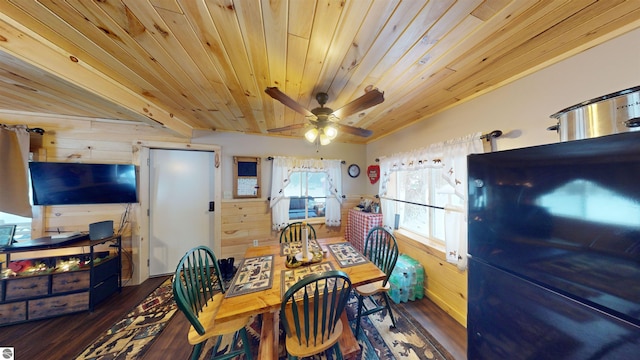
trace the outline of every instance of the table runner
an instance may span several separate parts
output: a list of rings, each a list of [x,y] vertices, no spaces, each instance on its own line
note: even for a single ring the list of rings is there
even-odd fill
[[[368,262],[369,260],[357,250],[354,247],[351,243],[339,243],[328,245],[329,249],[341,267],[348,267],[362,264]]]
[[[226,297],[230,297],[260,291],[266,289],[271,288],[273,280],[273,255],[268,255],[264,256],[254,257],[244,259],[232,281],[226,294]]]

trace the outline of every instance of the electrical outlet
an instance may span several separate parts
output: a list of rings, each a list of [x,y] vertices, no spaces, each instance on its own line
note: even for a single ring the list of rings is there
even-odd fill
[[[253,240],[253,246],[255,247],[259,246],[258,240],[256,239],[257,240]]]

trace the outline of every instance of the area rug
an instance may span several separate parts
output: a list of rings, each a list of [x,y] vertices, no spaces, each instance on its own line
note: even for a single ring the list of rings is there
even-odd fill
[[[453,356],[441,345],[414,319],[402,309],[392,303],[392,309],[396,323],[396,328],[389,328],[392,324],[386,310],[372,314],[362,319],[361,330],[358,340],[362,350],[361,359],[374,360],[413,359],[420,360],[424,359],[431,360],[452,360]],[[261,321],[259,317],[255,317],[246,328],[251,346],[255,353],[253,357],[257,359],[257,350],[259,345],[261,326]],[[352,294],[346,309],[348,318],[352,331],[356,329],[357,306],[357,299]],[[284,347],[284,333],[281,328],[280,335],[279,359],[287,359]],[[212,344],[207,344],[199,360],[204,360],[210,358]],[[230,336],[224,340],[219,353],[225,353],[231,340]],[[323,360],[333,360],[332,356],[318,355],[304,359]]]
[[[124,318],[110,328],[83,351],[75,360],[141,359],[146,351],[176,313],[177,308],[173,300],[170,279],[167,279]],[[452,360],[454,358],[437,341],[408,314],[392,303],[397,328],[390,329],[391,321],[385,310],[362,319],[361,331],[358,341],[362,348],[362,359],[371,360],[414,359]],[[261,316],[254,316],[247,327],[249,340],[257,358],[261,328]],[[351,328],[355,332],[357,308],[357,299],[352,296],[346,310]],[[200,359],[208,359],[211,355],[212,345],[216,339],[211,339],[205,346]],[[223,344],[218,351],[226,352],[230,344],[231,336],[223,338]],[[279,350],[281,359],[287,359],[282,345]],[[331,359],[323,355],[309,358],[320,360]],[[282,344],[284,334],[280,334]]]
[[[396,328],[389,328],[392,324],[391,319],[388,315],[386,310],[375,313],[363,318],[361,324],[362,330],[366,336],[358,335],[358,341],[362,348],[362,359],[382,360],[393,359],[415,359],[452,360],[453,356],[426,331],[414,318],[392,302],[392,309],[396,323]],[[357,302],[356,297],[352,296],[347,308],[347,315],[353,332],[356,328]]]
[[[75,360],[92,360],[131,359],[140,359],[145,352],[168,323],[172,316],[176,313],[177,307],[173,299],[171,283],[171,278],[168,278],[120,321],[116,323],[82,352]]]

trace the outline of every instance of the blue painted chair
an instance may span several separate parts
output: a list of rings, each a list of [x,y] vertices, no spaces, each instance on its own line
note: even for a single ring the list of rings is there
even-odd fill
[[[212,250],[204,246],[199,246],[188,251],[182,258],[177,267],[172,281],[173,295],[178,308],[182,311],[191,324],[188,336],[188,342],[194,346],[191,357],[192,360],[198,359],[207,340],[217,337],[211,359],[230,359],[244,353],[246,359],[252,359],[251,351],[245,326],[250,322],[250,316],[226,321],[216,321],[215,318],[224,297],[225,290],[217,260]],[[232,345],[229,352],[216,356],[220,346],[223,335],[233,334]],[[239,336],[242,340],[243,348],[237,349],[237,343]]]
[[[338,342],[343,330],[350,331],[349,324],[343,324],[340,318],[348,301],[352,289],[350,280],[346,273],[334,270],[307,276],[289,288],[283,298],[280,314],[281,322],[286,334],[285,343],[288,359],[311,356],[332,349],[336,359],[342,359],[342,354]]]
[[[358,305],[356,329],[354,335],[357,337],[359,333],[362,316],[366,316],[386,309],[392,321],[392,328],[395,328],[395,322],[389,300],[388,293],[390,286],[389,279],[397,261],[398,255],[398,247],[394,235],[383,227],[375,227],[370,230],[367,236],[364,248],[364,255],[381,270],[386,274],[384,279],[376,282],[358,286],[353,290],[358,299]],[[368,298],[374,306],[368,309],[364,303],[365,298]],[[373,296],[377,294],[382,294],[382,300],[384,304],[379,303]]]

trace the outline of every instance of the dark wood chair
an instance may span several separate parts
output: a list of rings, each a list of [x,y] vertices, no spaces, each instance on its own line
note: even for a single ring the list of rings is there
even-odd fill
[[[192,360],[198,359],[205,343],[209,339],[217,337],[211,359],[230,359],[244,353],[246,359],[251,359],[252,355],[245,326],[250,322],[250,316],[226,321],[216,321],[215,318],[224,297],[225,289],[215,255],[209,247],[199,246],[190,250],[183,256],[176,269],[172,282],[173,294],[178,308],[186,317],[191,325],[188,335],[188,342],[194,346],[191,357]],[[224,335],[233,334],[232,345],[227,353],[216,356]],[[242,348],[237,349],[237,343],[239,336],[242,341]]]
[[[343,324],[341,317],[349,298],[352,289],[350,280],[346,273],[334,270],[308,276],[304,278],[289,288],[284,295],[280,312],[281,323],[286,333],[285,343],[288,359],[311,356],[332,349],[336,359],[342,359],[342,353],[338,343],[343,331],[351,331],[348,323]]]
[[[375,227],[370,230],[367,236],[364,249],[364,255],[380,269],[386,274],[384,279],[376,282],[358,286],[353,290],[358,299],[358,305],[356,329],[354,336],[358,337],[362,316],[366,316],[382,310],[386,309],[392,321],[392,327],[395,327],[395,321],[390,304],[390,300],[387,293],[390,289],[389,279],[397,261],[399,251],[395,237],[391,232],[382,227]],[[370,308],[366,308],[363,300],[368,297],[374,306]],[[373,296],[377,294],[382,294],[382,300],[384,304],[379,303]]]
[[[299,241],[301,241],[303,236],[304,222],[293,222],[288,225],[283,229],[280,234],[280,243]],[[306,223],[309,239],[316,240],[316,234],[315,230],[311,224]]]

